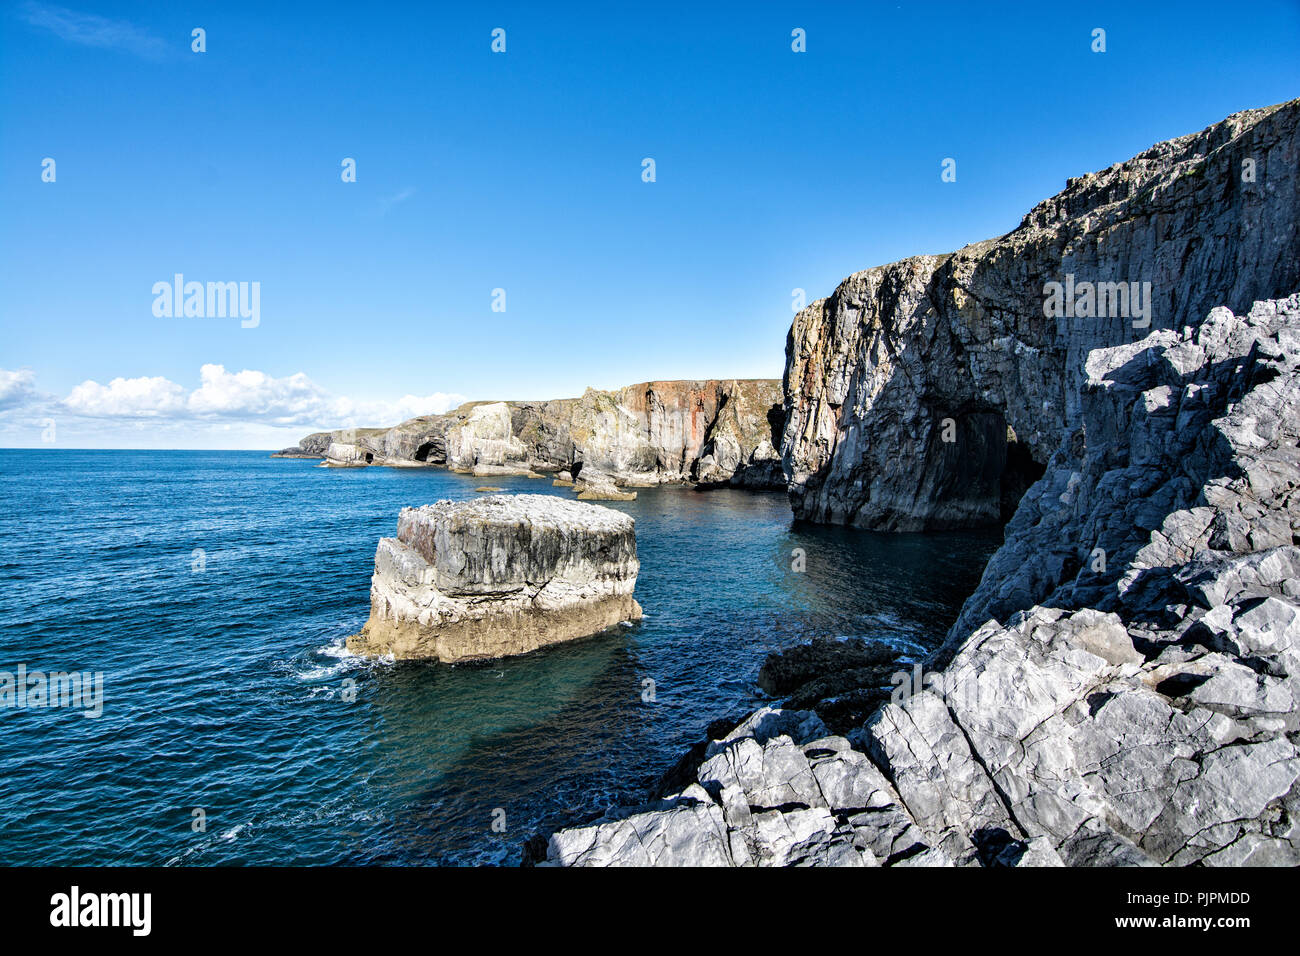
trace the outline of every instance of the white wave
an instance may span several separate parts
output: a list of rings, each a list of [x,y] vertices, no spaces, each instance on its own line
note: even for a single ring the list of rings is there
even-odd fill
[[[299,680],[309,683],[332,681],[351,671],[360,671],[396,664],[396,659],[392,653],[377,657],[364,656],[351,651],[346,646],[346,638],[340,637],[304,653],[290,663],[291,670]]]

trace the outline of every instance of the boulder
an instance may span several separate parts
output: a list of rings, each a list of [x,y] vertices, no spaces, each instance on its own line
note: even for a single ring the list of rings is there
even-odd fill
[[[584,470],[580,479],[574,483],[574,489],[579,500],[607,500],[628,501],[635,500],[637,496],[636,492],[627,492],[616,486],[613,476]]]

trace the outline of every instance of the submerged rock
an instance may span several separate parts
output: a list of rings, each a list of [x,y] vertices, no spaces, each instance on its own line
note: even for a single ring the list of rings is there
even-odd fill
[[[544,646],[590,635],[625,621],[640,620],[641,610],[633,596],[638,566],[633,518],[611,509],[543,495],[493,495],[466,502],[442,501],[418,508],[404,508],[399,516],[397,536],[379,541],[371,590],[371,615],[362,631],[348,639],[348,649],[361,654],[455,662],[522,654]]]
[[[814,710],[833,731],[844,733],[859,725],[889,697],[901,678],[910,678],[911,664],[898,649],[884,642],[851,638],[847,639],[816,639],[809,643],[769,654],[759,671],[758,684],[768,695],[785,698],[784,707]]]

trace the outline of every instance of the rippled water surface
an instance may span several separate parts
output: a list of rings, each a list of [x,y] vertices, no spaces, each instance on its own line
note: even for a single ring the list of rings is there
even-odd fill
[[[713,719],[755,707],[765,700],[753,681],[766,653],[815,636],[862,635],[932,645],[952,621],[998,539],[996,534],[883,535],[793,524],[784,495],[671,488],[640,490],[637,501],[608,504],[635,517],[641,568],[636,594],[647,616],[635,627],[495,664],[456,667],[362,661],[343,652],[343,639],[364,624],[376,539],[394,533],[399,507],[474,496],[479,480],[432,468],[337,470],[245,452],[0,451],[0,671],[101,671],[104,676],[104,713],[93,719],[74,709],[0,708],[0,864],[427,864],[516,863],[528,835],[584,820],[618,802],[638,799]],[[508,491],[570,495],[543,480],[492,479]],[[792,573],[792,551],[805,551],[807,572]],[[654,680],[654,703],[641,700],[645,680]],[[207,829],[192,825],[201,807]]]

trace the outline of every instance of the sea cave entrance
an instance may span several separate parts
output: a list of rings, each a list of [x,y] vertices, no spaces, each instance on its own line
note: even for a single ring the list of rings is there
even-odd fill
[[[1000,410],[984,408],[964,411],[938,420],[932,437],[917,496],[932,503],[931,512],[924,524],[931,529],[1004,525],[1013,516],[1026,490],[1045,473],[1045,466],[1034,459],[1027,445],[1019,440]]]

